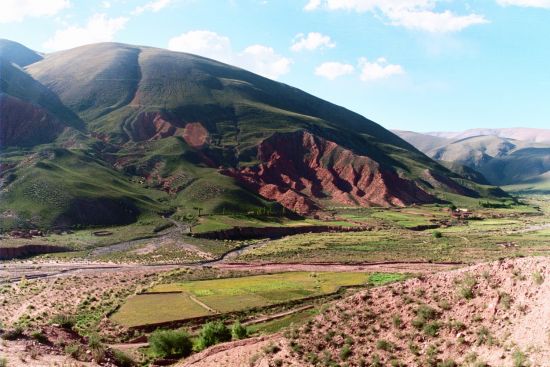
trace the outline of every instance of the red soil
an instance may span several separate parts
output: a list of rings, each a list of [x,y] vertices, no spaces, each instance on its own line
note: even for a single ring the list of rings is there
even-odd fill
[[[233,176],[264,197],[277,201],[287,208],[301,214],[311,213],[322,206],[321,201],[326,200],[344,205],[377,206],[401,206],[417,203],[425,203],[434,202],[435,198],[418,187],[414,182],[400,177],[393,171],[382,168],[377,162],[366,156],[360,156],[332,142],[316,136],[308,132],[301,131],[288,134],[277,133],[262,142],[258,148],[259,165],[239,170],[226,170],[226,174]]]
[[[199,148],[203,146],[207,143],[208,136],[208,132],[203,126],[200,122],[193,122],[186,125],[183,133],[183,137],[187,143],[191,146],[195,148]]]
[[[220,346],[218,350],[208,349],[181,366],[249,366],[253,367],[286,366],[298,367],[327,365],[352,366],[550,366],[550,258],[541,257],[500,261],[424,276],[399,283],[363,291],[334,303],[301,328],[292,328],[282,335],[275,335],[259,344],[252,340],[250,344]],[[270,342],[274,347],[265,348]]]
[[[12,145],[32,145],[50,142],[56,138],[64,129],[65,125],[46,110],[40,107],[11,96],[5,95],[0,95],[0,114],[1,118],[0,125],[0,147]]]
[[[137,116],[133,126],[134,139],[139,141],[146,140],[157,140],[176,135],[183,135],[182,129],[177,127],[159,112],[143,112]]]
[[[139,141],[150,140],[158,140],[173,136],[181,136],[191,147],[200,148],[204,146],[208,140],[208,132],[200,122],[193,122],[185,124],[185,127],[178,127],[184,125],[159,112],[143,112],[138,115],[133,124],[133,134],[134,139]]]

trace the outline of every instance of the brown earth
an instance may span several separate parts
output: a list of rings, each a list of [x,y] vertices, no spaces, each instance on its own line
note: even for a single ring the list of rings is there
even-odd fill
[[[438,273],[358,293],[335,303],[309,323],[299,329],[288,331],[285,336],[277,335],[258,343],[228,344],[216,353],[209,349],[181,366],[211,366],[214,361],[219,366],[312,366],[316,365],[379,366],[550,366],[550,258],[539,257],[500,261],[477,265],[453,271]]]
[[[415,203],[434,203],[436,199],[409,180],[402,178],[395,172],[382,168],[379,163],[366,156],[358,155],[336,144],[305,131],[290,133],[277,133],[262,142],[258,147],[258,158],[261,164],[239,170],[233,169],[224,171],[224,173],[237,178],[246,186],[268,199],[277,201],[287,208],[301,214],[311,213],[321,208],[323,200],[345,205],[376,206],[403,206]]]
[[[203,126],[200,122],[194,122],[186,124],[185,129],[183,135],[184,140],[191,146],[195,148],[200,148],[207,143],[208,136],[208,132]]]
[[[63,123],[53,116],[46,110],[38,106],[9,95],[0,94],[0,105],[1,125],[0,134],[0,147],[15,145],[29,146],[51,142],[67,127]]]

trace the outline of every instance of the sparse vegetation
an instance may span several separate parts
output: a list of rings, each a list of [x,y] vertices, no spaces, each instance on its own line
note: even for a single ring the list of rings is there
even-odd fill
[[[150,348],[154,355],[160,357],[184,357],[190,355],[193,348],[193,344],[187,332],[183,330],[158,330],[153,332],[149,338]]]
[[[222,322],[219,321],[215,322],[210,322],[204,325],[201,330],[198,336],[197,345],[197,350],[202,350],[208,347],[219,343],[224,342],[231,340],[231,330]]]

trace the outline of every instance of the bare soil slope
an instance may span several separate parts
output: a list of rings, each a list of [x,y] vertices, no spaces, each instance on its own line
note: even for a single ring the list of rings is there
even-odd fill
[[[336,303],[300,329],[288,331],[284,336],[275,336],[269,343],[264,341],[252,354],[251,345],[236,346],[223,350],[224,366],[452,366],[550,366],[550,280],[550,258],[525,258],[478,265],[454,271],[440,273],[362,292]],[[217,358],[207,352],[202,363],[195,358],[192,366],[206,366]],[[252,355],[246,363],[242,358]]]

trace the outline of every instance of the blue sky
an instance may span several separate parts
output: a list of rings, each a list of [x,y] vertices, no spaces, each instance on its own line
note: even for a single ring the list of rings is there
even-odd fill
[[[362,114],[388,128],[422,131],[453,130],[482,127],[529,127],[550,128],[550,0],[474,0],[470,1],[436,0],[101,0],[2,0],[0,18],[0,37],[17,41],[39,51],[52,52],[88,43],[110,41],[153,46],[200,54],[243,67],[296,87]]]

